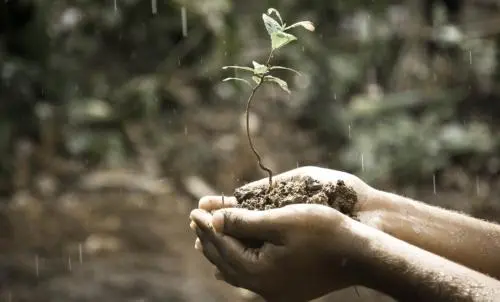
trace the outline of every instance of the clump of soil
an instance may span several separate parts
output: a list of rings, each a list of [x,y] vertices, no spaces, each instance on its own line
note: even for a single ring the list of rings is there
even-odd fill
[[[357,195],[354,190],[346,185],[342,180],[338,180],[336,184],[330,183],[324,184],[308,176],[296,177],[289,180],[275,182],[269,191],[267,186],[247,188],[249,187],[242,187],[235,190],[234,195],[238,202],[238,207],[254,210],[267,210],[293,204],[319,204],[329,206],[347,215],[352,217],[354,208],[357,202]]]

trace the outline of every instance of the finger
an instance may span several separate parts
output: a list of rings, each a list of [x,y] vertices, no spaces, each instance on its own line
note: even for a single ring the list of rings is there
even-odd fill
[[[203,246],[202,251],[206,259],[214,265],[215,265],[218,270],[225,281],[235,286],[240,283],[236,281],[243,278],[247,275],[246,271],[242,271],[243,265],[247,259],[243,259],[244,252],[243,248],[236,250],[228,238],[222,241],[215,241],[213,235],[218,236],[215,234],[211,235],[204,232],[197,227],[196,232],[200,239],[201,245]]]
[[[233,208],[229,209],[225,209],[214,212],[211,224],[215,231],[221,233],[240,239],[253,239],[277,243],[281,242],[283,230],[276,210],[256,211],[238,208]]]
[[[206,258],[214,265],[220,270],[225,271],[229,271],[230,267],[227,262],[223,259],[217,249],[208,235],[199,228],[196,228],[196,232],[199,240],[202,247],[201,250]]]
[[[217,280],[225,282],[235,287],[240,287],[239,283],[233,278],[229,277],[231,276],[226,276],[220,271],[216,269],[215,273],[214,271],[214,276]]]
[[[205,244],[212,244],[217,250],[217,255],[213,256],[222,257],[221,261],[227,262],[223,265],[229,265],[234,270],[240,271],[242,273],[248,272],[255,263],[256,255],[246,248],[241,242],[236,239],[221,233],[216,233],[213,229],[208,226],[206,222],[200,221],[197,225],[196,232],[202,246],[202,251],[205,252]],[[207,219],[204,217],[197,218],[199,217],[197,215],[203,216],[206,214],[200,213],[195,213],[193,217],[196,222],[199,219]],[[211,259],[217,262],[217,259]]]
[[[214,277],[218,280],[220,280],[224,281],[224,278],[221,272],[217,269],[216,270],[214,273]]]
[[[196,250],[201,251],[202,251],[202,247],[203,249],[201,242],[199,238],[196,238],[194,247],[195,247]]]
[[[198,207],[200,209],[210,212],[220,209],[224,208],[233,207],[237,205],[237,202],[235,198],[231,196],[204,196],[199,200]]]
[[[194,224],[194,229],[199,228],[205,232],[208,232],[212,230],[212,215],[208,212],[198,209],[196,209],[190,212],[190,218]]]

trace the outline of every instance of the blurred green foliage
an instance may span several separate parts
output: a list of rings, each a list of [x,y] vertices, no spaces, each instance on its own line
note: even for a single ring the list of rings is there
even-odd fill
[[[107,1],[46,1],[25,0],[1,2],[0,77],[0,169],[2,188],[9,188],[14,167],[15,142],[25,137],[43,145],[44,111],[56,119],[57,155],[82,159],[87,164],[121,165],[134,155],[126,132],[128,126],[139,123],[147,129],[140,136],[147,144],[174,146],[181,143],[175,134],[187,127],[182,114],[189,111],[203,114],[203,108],[237,107],[241,88],[230,83],[221,83],[221,66],[236,64],[249,65],[254,57],[263,57],[269,48],[260,17],[267,7],[276,7],[286,19],[312,21],[316,26],[316,35],[297,33],[302,43],[292,45],[276,57],[276,65],[292,66],[306,75],[300,78],[283,74],[296,93],[284,103],[284,112],[291,122],[316,134],[319,147],[339,153],[327,164],[359,173],[374,181],[412,182],[424,178],[454,164],[470,165],[470,158],[477,159],[470,168],[497,175],[499,171],[487,167],[492,157],[498,157],[499,139],[494,133],[499,112],[498,59],[499,34],[493,30],[498,10],[469,5],[458,23],[449,23],[449,12],[440,1],[423,1],[419,4],[402,4],[398,1],[313,1],[279,0],[260,2],[217,0],[209,1],[179,0],[154,2],[133,0],[111,2]],[[426,4],[431,2],[436,22],[424,19]],[[179,151],[164,151],[166,157]],[[203,154],[202,150],[192,150],[193,154]]]

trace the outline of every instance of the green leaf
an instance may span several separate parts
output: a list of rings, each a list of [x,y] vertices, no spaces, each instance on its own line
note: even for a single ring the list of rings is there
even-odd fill
[[[287,30],[296,27],[301,26],[310,31],[314,31],[315,29],[315,27],[313,23],[309,21],[300,21],[285,28],[285,30]]]
[[[273,12],[276,16],[277,16],[282,26],[284,24],[279,12],[277,12],[279,11],[273,8],[269,8],[267,11],[267,13],[270,17]]]
[[[223,82],[232,81],[230,80],[235,81],[240,81],[245,83],[251,87],[252,88],[254,87],[246,80],[241,78],[233,77],[229,77],[222,80]]]
[[[265,76],[264,79],[264,81],[269,82],[273,82],[279,85],[281,89],[282,89],[286,92],[290,94],[291,93],[288,87],[288,86],[287,82],[279,78],[272,76]]]
[[[253,76],[252,79],[257,85],[259,85],[261,81],[261,77],[255,76]]]
[[[243,66],[225,66],[221,68],[224,70],[226,70],[231,68],[232,69],[237,69],[242,70],[249,71],[253,73],[254,71],[255,70],[249,67]]]
[[[281,66],[272,66],[268,69],[273,70],[286,70],[291,71],[297,74],[297,75],[301,75],[302,74],[298,71],[294,69]]]
[[[262,16],[264,23],[265,26],[268,33],[271,37],[277,32],[281,32],[283,29],[283,27],[275,20],[269,16],[265,14],[262,15]]]
[[[268,67],[255,61],[252,61],[252,63],[254,67],[254,74],[261,75],[267,73],[269,71]]]
[[[298,39],[293,35],[289,34],[282,31],[278,31],[276,32],[275,32],[271,35],[272,49],[275,50],[282,47],[287,44]]]

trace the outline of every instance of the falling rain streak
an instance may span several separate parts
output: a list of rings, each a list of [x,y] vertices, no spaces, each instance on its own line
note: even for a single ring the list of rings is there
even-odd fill
[[[433,176],[433,193],[436,194],[436,177],[434,173]]]
[[[187,37],[187,15],[186,8],[183,6],[181,9],[182,28],[182,32],[184,37]]]
[[[478,176],[476,176],[476,195],[479,195],[480,191],[480,187],[479,180]]]
[[[117,1],[118,0],[114,0],[114,10],[117,11],[118,10]]]
[[[363,173],[365,171],[364,162],[364,156],[362,152],[361,157],[361,169]]]
[[[153,14],[157,14],[157,0],[151,0],[152,15]]]
[[[72,271],[72,265],[71,256],[68,256],[68,270],[71,271]]]
[[[83,262],[83,256],[82,245],[80,242],[79,247],[79,263],[82,264]]]
[[[39,259],[38,255],[35,255],[35,269],[36,277],[39,277]]]

